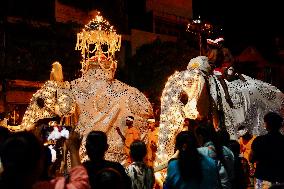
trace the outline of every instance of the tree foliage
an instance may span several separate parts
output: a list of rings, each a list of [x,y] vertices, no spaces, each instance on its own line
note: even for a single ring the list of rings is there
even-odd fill
[[[1,60],[0,65],[1,70],[0,79],[15,79],[32,80],[36,81],[41,80],[43,81],[49,79],[49,74],[51,69],[51,65],[54,61],[58,61],[62,64],[64,75],[66,80],[71,80],[77,77],[78,72],[80,68],[80,51],[75,51],[76,37],[76,30],[79,26],[72,24],[66,24],[54,25],[46,27],[37,27],[39,28],[23,25],[9,26],[6,33],[5,43],[6,43],[5,49],[1,52],[0,56]]]
[[[162,42],[159,40],[157,40],[152,43],[144,45],[139,48],[136,53],[131,59],[128,63],[128,80],[131,85],[136,87],[145,93],[149,97],[151,102],[158,104],[162,91],[167,80],[170,75],[177,71],[185,70],[190,59],[198,55],[198,51],[190,46],[189,44],[184,41],[172,42]]]

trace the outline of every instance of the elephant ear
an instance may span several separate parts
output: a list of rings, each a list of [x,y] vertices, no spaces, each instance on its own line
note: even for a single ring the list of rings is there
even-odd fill
[[[129,106],[131,113],[137,116],[146,118],[150,117],[154,115],[153,110],[153,109],[150,102],[148,100],[144,94],[135,88],[131,87],[129,91],[132,94],[130,95],[129,96],[129,100],[127,101],[131,102],[129,105]]]
[[[39,96],[36,100],[36,103],[38,107],[42,109],[44,107],[45,103],[44,99],[40,97]]]

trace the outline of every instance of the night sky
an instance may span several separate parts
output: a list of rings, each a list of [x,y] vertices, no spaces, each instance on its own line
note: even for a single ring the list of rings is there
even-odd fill
[[[281,37],[283,40],[282,19],[284,18],[281,3],[281,1],[277,0],[262,1],[258,0],[193,0],[193,16],[197,17],[198,15],[214,24],[221,25],[223,28],[226,45],[231,49],[234,54],[238,54],[245,48],[250,45],[255,46],[266,57],[270,58],[274,56],[276,50],[275,43],[277,37]],[[17,0],[1,1],[0,14],[7,14],[18,15],[51,21],[54,21],[54,2],[49,0],[43,0],[39,3],[35,0],[29,0],[25,1]],[[106,7],[104,13],[113,23],[119,23],[117,27],[119,31],[123,31],[125,33],[127,30],[127,26],[122,26],[125,22],[119,22],[122,18],[117,15],[124,15],[119,13],[127,11],[120,5],[124,2],[132,8],[131,3],[135,3],[136,7],[133,11],[138,15],[139,9],[143,10],[145,0],[136,1],[128,0],[116,0],[117,4],[111,3],[111,0],[98,1],[86,0],[82,0],[83,2],[76,0],[59,0],[63,2],[68,2],[75,6],[84,5],[86,6],[81,8],[88,10],[91,7]],[[147,16],[142,14],[134,18],[135,19]],[[113,10],[116,9],[116,14],[113,16]],[[179,0],[172,0],[178,4]],[[127,19],[131,22],[131,16]],[[140,20],[138,23],[143,24]]]
[[[246,0],[193,0],[193,16],[201,15],[201,17],[213,23],[222,25],[224,29],[224,34],[227,45],[231,48],[233,52],[238,53],[248,45],[252,45],[256,47],[266,56],[273,56],[275,48],[275,37],[283,37],[283,30],[281,29],[283,22],[283,13],[282,6],[280,6],[280,1],[272,0],[268,1]]]

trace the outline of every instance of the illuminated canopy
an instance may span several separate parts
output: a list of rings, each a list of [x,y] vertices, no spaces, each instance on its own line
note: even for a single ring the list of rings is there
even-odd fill
[[[89,59],[94,55],[98,57],[104,57],[101,55],[105,55],[110,63],[115,61],[115,52],[120,50],[121,44],[121,35],[117,34],[115,29],[110,25],[108,21],[103,18],[98,11],[95,18],[90,21],[84,28],[80,33],[77,33],[77,39],[76,50],[81,50],[82,59],[81,64],[82,62],[82,71],[86,71],[90,63]],[[98,63],[99,65],[102,59],[98,58]]]

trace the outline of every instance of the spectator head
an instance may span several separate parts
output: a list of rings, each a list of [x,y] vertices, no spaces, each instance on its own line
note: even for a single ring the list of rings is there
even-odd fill
[[[273,112],[271,112],[267,113],[264,117],[264,120],[266,128],[269,132],[272,131],[279,131],[279,130],[282,126],[283,122],[283,118],[277,113]]]
[[[22,132],[16,133],[12,135],[3,143],[1,153],[0,155],[4,170],[2,174],[3,178],[5,178],[7,182],[11,182],[14,184],[24,184],[28,182],[28,184],[32,184],[37,181],[43,170],[43,163],[44,159],[43,146],[39,141],[35,135],[30,132]],[[18,182],[16,181],[20,180],[25,183]]]
[[[200,159],[200,155],[197,150],[197,142],[193,132],[186,131],[182,131],[176,136],[176,140],[175,145],[176,150],[179,150],[179,155],[178,157],[179,161],[178,168],[181,174],[181,177],[185,180],[196,179],[199,183],[202,179],[201,164]]]
[[[127,116],[126,119],[126,125],[128,126],[132,126],[133,125],[134,117],[132,116]]]
[[[230,141],[230,136],[226,129],[222,129],[218,131],[217,132],[217,136],[219,139],[221,145],[224,146],[228,146],[228,145]]]
[[[143,160],[147,153],[147,149],[145,143],[142,141],[137,140],[133,142],[130,146],[130,155],[132,159],[134,162],[139,161],[143,161]]]
[[[3,142],[7,139],[10,134],[10,130],[9,132],[8,128],[0,126],[0,145],[4,143]]]
[[[246,140],[250,140],[253,136],[252,135],[248,129],[248,128],[244,126],[240,126],[237,131],[238,138],[239,137],[240,137]]]
[[[182,151],[186,149],[194,149],[194,152],[197,147],[198,147],[197,142],[195,138],[195,137],[192,132],[184,131],[181,132],[177,134],[179,135],[176,136],[176,140],[175,145],[176,150]]]
[[[197,127],[195,131],[196,135],[198,141],[201,146],[207,142],[212,141],[217,141],[218,139],[217,134],[215,130],[213,125],[211,124],[207,124],[209,125],[201,125],[198,127]]]
[[[199,126],[199,122],[201,121],[192,119],[189,118],[185,118],[184,121],[184,127],[188,127],[188,131],[194,132],[197,127]]]
[[[100,189],[123,189],[123,179],[121,174],[116,170],[112,168],[105,168],[101,170],[96,174],[96,175],[94,180],[95,188]]]
[[[148,125],[150,129],[150,130],[154,130],[156,128],[157,124],[156,120],[154,118],[151,118],[147,119],[147,121]]]
[[[101,131],[91,131],[88,135],[86,141],[86,150],[88,155],[91,160],[97,159],[101,159],[104,158],[104,155],[108,148],[107,137],[105,133]]]
[[[238,126],[237,133],[239,137],[242,137],[248,133],[249,133],[247,128],[244,126],[240,126],[239,128]]]
[[[239,145],[238,141],[234,140],[230,140],[229,145],[228,143],[228,148],[232,151],[235,157],[238,157],[240,153],[240,143]]]

